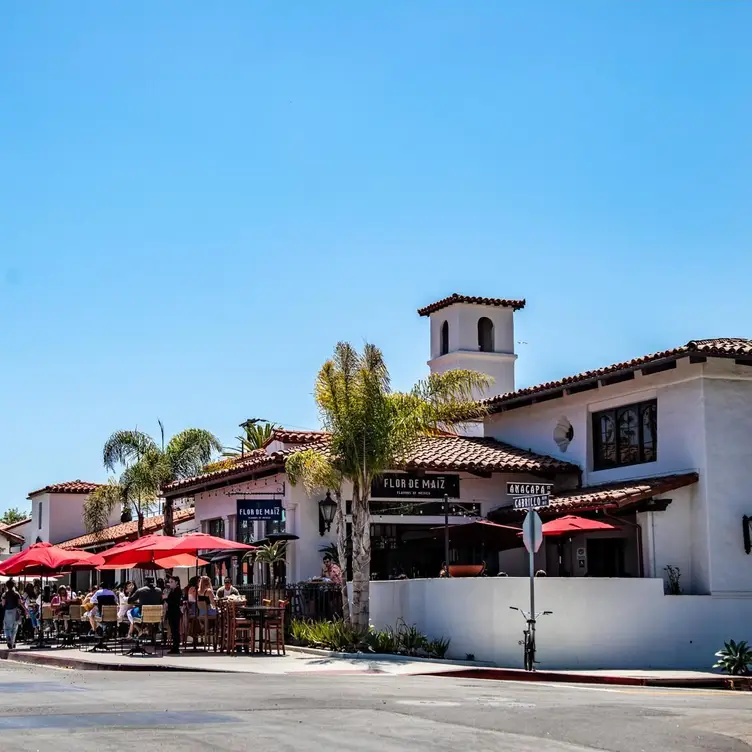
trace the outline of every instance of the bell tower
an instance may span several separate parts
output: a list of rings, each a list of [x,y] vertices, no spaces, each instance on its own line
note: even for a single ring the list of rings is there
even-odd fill
[[[463,369],[474,370],[491,376],[495,382],[477,397],[484,399],[514,391],[515,387],[514,370],[516,355],[514,351],[514,312],[525,306],[525,300],[514,300],[465,296],[456,293],[418,310],[419,315],[428,317],[430,321],[430,359],[428,363],[432,373],[441,373],[453,369]]]

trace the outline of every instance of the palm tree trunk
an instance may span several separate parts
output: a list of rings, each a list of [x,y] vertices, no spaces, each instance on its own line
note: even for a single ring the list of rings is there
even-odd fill
[[[164,518],[163,535],[168,536],[174,536],[174,518],[173,499],[165,499],[164,506]]]
[[[353,485],[352,513],[353,579],[352,592],[352,608],[351,617],[353,626],[360,631],[366,632],[369,627],[370,565],[371,553],[370,530],[370,518],[367,498],[363,500],[358,484]]]
[[[342,606],[342,618],[346,624],[350,624],[350,617],[349,598],[347,580],[347,561],[346,538],[346,513],[345,504],[340,491],[336,491],[335,495],[337,502],[337,507],[334,520],[337,537],[337,552],[339,564],[343,575],[341,588]]]

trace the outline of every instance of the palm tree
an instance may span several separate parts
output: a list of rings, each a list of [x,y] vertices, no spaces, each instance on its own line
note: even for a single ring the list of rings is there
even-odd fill
[[[475,396],[492,383],[489,377],[473,371],[453,370],[440,374],[432,374],[407,393],[391,391],[389,374],[380,349],[367,343],[360,354],[348,343],[339,343],[332,358],[321,367],[315,386],[315,396],[325,429],[331,433],[330,448],[331,465],[343,480],[352,484],[352,562],[353,574],[351,619],[355,629],[366,630],[369,625],[369,593],[371,548],[369,500],[372,481],[379,474],[403,464],[420,437],[479,418],[487,412]]]
[[[350,623],[349,601],[346,576],[347,568],[346,545],[346,511],[342,493],[343,476],[329,457],[311,448],[293,454],[288,457],[285,464],[287,476],[293,486],[301,481],[306,491],[310,495],[322,490],[334,492],[337,506],[334,519],[336,539],[337,559],[344,575],[341,588],[343,621]]]
[[[146,515],[153,507],[153,499],[142,499],[137,495],[129,492],[129,487],[114,478],[110,478],[107,484],[98,487],[88,496],[84,505],[83,514],[84,525],[87,532],[96,534],[102,531],[108,524],[113,510],[118,508],[122,509],[121,522],[131,521],[131,509],[135,509],[138,522],[138,536],[143,535],[143,522]]]
[[[246,454],[258,449],[262,448],[271,437],[276,426],[274,423],[264,422],[260,419],[249,419],[239,426],[245,431],[245,436],[239,436],[235,437],[239,444],[239,448],[225,448],[222,454],[225,457],[234,457]]]
[[[146,433],[136,430],[117,431],[110,436],[103,449],[103,461],[106,468],[112,471],[118,466],[125,467],[120,483],[128,489],[129,495],[142,499],[155,500],[163,486],[173,481],[198,475],[216,452],[221,452],[223,446],[212,433],[203,429],[189,428],[175,435],[165,444],[164,425],[159,421],[161,440],[159,444]],[[173,508],[173,499],[166,499],[164,506],[164,535],[174,535]]]

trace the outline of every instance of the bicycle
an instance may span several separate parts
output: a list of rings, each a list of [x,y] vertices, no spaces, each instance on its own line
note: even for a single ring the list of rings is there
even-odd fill
[[[538,612],[531,616],[530,612],[514,606],[509,606],[510,610],[518,611],[526,621],[527,628],[523,632],[523,640],[518,641],[519,645],[523,646],[523,657],[524,669],[527,671],[535,671],[535,656],[536,652],[535,637],[535,627],[537,618],[544,615],[550,615],[554,612],[548,611]]]

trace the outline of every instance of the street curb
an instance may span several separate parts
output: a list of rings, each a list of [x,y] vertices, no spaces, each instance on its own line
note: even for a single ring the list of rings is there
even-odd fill
[[[314,648],[286,645],[286,650],[291,653],[295,652],[320,657],[334,657],[348,659],[380,661],[425,663],[433,665],[441,665],[486,668],[495,668],[496,664],[492,662],[452,660],[421,657],[416,657],[394,654],[384,654],[359,652],[355,653],[340,652]]]
[[[71,657],[27,652],[13,652],[3,648],[0,652],[0,660],[4,660],[19,663],[72,670],[95,671],[148,672],[178,672],[201,673],[237,673],[220,669],[187,667],[132,663],[98,663],[79,659]]]
[[[569,683],[673,688],[728,688],[728,677],[719,675],[717,679],[708,677],[688,678],[631,677],[627,676],[599,675],[540,671],[530,672],[518,669],[491,668],[485,669],[479,668],[441,672],[433,672],[415,675],[491,680],[502,681]]]

